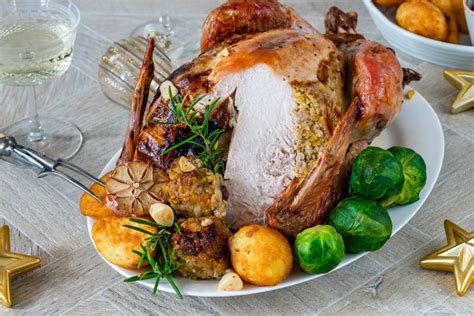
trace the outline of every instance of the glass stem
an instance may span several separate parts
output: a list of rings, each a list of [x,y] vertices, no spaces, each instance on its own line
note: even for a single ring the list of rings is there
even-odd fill
[[[174,31],[171,22],[171,20],[167,11],[165,11],[165,13],[159,17],[159,21],[163,26],[166,32],[166,35],[170,37],[173,36]]]
[[[39,142],[44,140],[45,139],[45,135],[44,131],[41,126],[38,116],[37,102],[36,95],[35,86],[32,87],[33,96],[32,101],[30,106],[29,104],[29,127],[28,140],[31,142]]]

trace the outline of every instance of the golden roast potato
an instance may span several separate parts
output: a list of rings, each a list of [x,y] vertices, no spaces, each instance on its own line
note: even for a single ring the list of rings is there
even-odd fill
[[[80,200],[80,211],[83,215],[97,219],[98,218],[106,217],[115,216],[114,212],[106,206],[106,189],[98,184],[94,183],[89,189],[100,198],[104,201],[101,204],[89,195],[84,193]],[[108,178],[110,174],[105,174],[101,179],[104,183]]]
[[[430,0],[430,2],[437,6],[446,16],[449,16],[452,12],[453,14],[453,0]]]
[[[375,3],[382,6],[397,6],[404,2],[406,0],[374,0]]]
[[[425,37],[441,41],[444,41],[447,37],[448,28],[446,19],[442,11],[432,3],[425,0],[410,0],[412,1],[405,2],[401,4],[396,13],[396,21],[400,26],[409,31]]]
[[[439,8],[444,14],[447,20],[447,24],[448,28],[446,42],[457,44],[459,43],[459,38],[458,25],[456,15],[453,8],[453,0],[431,0],[431,2]]]
[[[288,241],[283,235],[276,230],[258,225],[252,225],[243,227],[229,239],[229,245],[232,265],[237,274],[245,281],[252,284],[260,286],[269,286],[278,284],[287,278],[291,270],[293,261],[292,251]]]
[[[468,34],[469,32],[465,15],[464,10],[464,1],[466,0],[452,0],[453,9],[458,25],[459,30],[463,33],[464,33]]]
[[[131,222],[127,217],[105,217],[97,220],[92,229],[92,237],[96,247],[100,254],[108,261],[123,268],[130,269],[136,269],[140,258],[131,250],[137,250],[141,252],[140,244],[145,244],[145,239],[148,235],[123,226],[126,225],[133,225],[147,230],[154,233],[158,230],[156,228]]]

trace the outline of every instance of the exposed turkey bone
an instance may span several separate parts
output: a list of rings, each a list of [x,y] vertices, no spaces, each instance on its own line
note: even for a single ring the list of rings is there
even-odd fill
[[[405,86],[409,84],[410,82],[414,81],[418,81],[422,79],[422,78],[421,74],[412,69],[408,68],[403,68],[403,85]]]
[[[331,7],[325,17],[325,21],[324,21],[327,34],[328,33],[333,33],[337,34],[344,33],[351,33],[356,34],[355,30],[357,25],[358,19],[358,15],[356,12],[352,11],[346,13],[336,7]]]
[[[336,7],[331,7],[325,17],[325,25],[326,33],[323,35],[327,38],[331,40],[336,44],[347,43],[353,42],[360,39],[364,39],[364,36],[356,31],[356,28],[358,20],[358,13],[351,11],[346,13],[338,8]]]
[[[147,103],[151,83],[153,79],[154,73],[153,53],[154,47],[154,39],[149,37],[143,62],[134,92],[129,123],[126,137],[118,164],[122,164],[133,160],[135,155],[136,148],[138,141],[138,137],[142,128],[144,115]]]
[[[290,238],[294,237],[302,230],[306,228],[311,227],[322,222],[327,215],[327,211],[333,208],[337,202],[342,196],[345,177],[340,176],[340,172],[345,160],[347,151],[350,144],[351,134],[354,124],[362,109],[362,105],[358,98],[355,98],[344,115],[339,122],[332,136],[325,145],[323,151],[312,169],[303,179],[295,178],[290,184],[275,201],[265,212],[267,223],[270,227],[276,228]]]

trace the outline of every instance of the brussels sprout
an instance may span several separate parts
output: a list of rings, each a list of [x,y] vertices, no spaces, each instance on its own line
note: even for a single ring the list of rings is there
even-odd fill
[[[312,274],[319,274],[328,272],[336,267],[340,263],[344,256],[344,243],[342,237],[332,226],[326,225],[318,225],[300,232],[296,237],[295,244],[295,254],[301,268],[306,272]]]
[[[374,251],[382,247],[390,237],[392,232],[392,223],[389,214],[384,208],[374,201],[362,197],[354,196],[341,201],[330,214],[327,221],[330,225],[334,226],[337,231],[341,234],[344,241],[346,252],[351,253],[358,253],[368,251]]]
[[[411,149],[402,147],[393,147],[388,149],[402,165],[405,180],[402,189],[399,193],[384,200],[381,203],[385,208],[395,204],[402,205],[412,203],[419,199],[419,195],[426,183],[427,175],[425,162],[421,156]]]
[[[401,191],[404,181],[403,169],[401,164],[389,151],[376,147],[368,147],[361,152],[356,158],[353,165],[349,181],[349,193],[352,195],[359,195],[374,200],[379,200],[386,199],[395,195]]]

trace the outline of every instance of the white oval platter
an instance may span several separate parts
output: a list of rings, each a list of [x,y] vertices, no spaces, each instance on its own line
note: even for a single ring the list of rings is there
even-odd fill
[[[402,110],[393,124],[389,127],[374,141],[373,145],[388,148],[392,146],[402,146],[412,148],[424,157],[427,167],[427,183],[421,194],[420,200],[410,205],[394,207],[389,211],[393,224],[393,234],[397,233],[417,212],[428,197],[434,186],[439,175],[444,155],[444,138],[440,121],[428,102],[417,92],[412,100],[406,100]],[[279,285],[268,287],[259,287],[246,284],[243,290],[234,292],[217,291],[217,280],[199,281],[181,278],[176,279],[177,284],[184,295],[210,297],[240,296],[270,291],[287,287],[309,281],[322,276],[306,274],[295,267],[289,277]],[[364,254],[348,254],[334,271],[343,267],[361,258]],[[106,261],[110,266],[126,278],[132,276],[137,275],[140,271],[123,269]],[[121,152],[117,152],[103,169],[102,175],[113,169]],[[167,282],[162,281],[159,286],[159,291],[174,292]],[[139,282],[150,289],[154,286],[153,280]],[[94,222],[93,218],[87,218],[89,232],[91,232]]]
[[[474,46],[470,46],[469,35],[461,35],[460,45],[433,40],[410,32],[402,28],[395,23],[395,8],[383,9],[383,13],[373,2],[373,0],[363,0],[372,19],[383,36],[393,47],[407,54],[426,61],[451,68],[469,70],[474,70]]]

